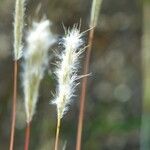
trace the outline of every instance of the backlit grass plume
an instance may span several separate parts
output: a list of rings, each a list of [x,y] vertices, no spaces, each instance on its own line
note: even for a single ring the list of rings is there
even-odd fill
[[[32,29],[28,32],[27,41],[27,48],[24,55],[25,62],[24,65],[23,84],[24,88],[25,102],[25,108],[26,112],[27,122],[30,122],[35,112],[35,109],[38,97],[38,92],[41,79],[43,78],[45,69],[48,63],[48,50],[51,45],[55,42],[55,39],[49,28],[50,27],[50,23],[48,20],[44,20],[39,23],[33,23],[33,25]]]
[[[84,50],[83,45],[84,43],[82,38],[83,34],[78,30],[76,26],[73,26],[75,27],[71,30],[66,31],[65,36],[62,40],[60,44],[62,45],[63,49],[63,50],[59,56],[58,54],[59,63],[56,65],[58,66],[56,72],[57,81],[58,83],[56,95],[54,102],[56,104],[57,108],[57,129],[55,145],[55,150],[59,149],[58,148],[58,139],[59,135],[60,121],[66,111],[67,111],[68,107],[68,106],[72,100],[77,85],[78,85],[77,81],[80,77],[79,75],[78,77],[78,72],[80,60],[79,58],[81,54],[82,54]]]
[[[14,23],[14,59],[17,60],[21,58],[22,56],[22,47],[23,49],[22,42],[23,31],[24,23],[24,6],[25,0],[16,0],[15,12]]]
[[[14,49],[14,55],[13,53],[14,61],[14,71],[13,88],[13,94],[12,107],[12,111],[11,116],[12,114],[11,120],[12,118],[11,124],[11,128],[10,141],[9,150],[13,150],[14,146],[15,133],[16,117],[17,100],[17,86],[18,70],[18,60],[21,58],[22,54],[22,38],[23,34],[24,20],[24,6],[25,0],[16,0],[15,7],[14,24],[14,45],[13,43]]]

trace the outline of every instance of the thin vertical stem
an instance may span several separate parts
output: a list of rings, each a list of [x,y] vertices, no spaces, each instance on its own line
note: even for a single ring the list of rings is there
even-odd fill
[[[25,141],[24,150],[29,150],[30,137],[30,133],[31,123],[30,121],[28,124],[27,122],[26,131],[25,135],[26,133],[25,137]]]
[[[81,148],[81,140],[82,136],[83,120],[84,116],[85,100],[86,93],[87,83],[87,76],[85,76],[82,80],[81,94],[80,101],[80,107],[79,118],[78,122],[77,137],[76,150],[80,150]],[[88,42],[89,46],[87,49],[86,57],[85,61],[83,74],[88,74],[89,70],[89,65],[91,52],[93,39],[94,35],[94,28],[92,28],[89,33],[89,38]]]
[[[96,27],[98,20],[99,12],[101,7],[102,1],[103,0],[93,0],[91,10],[91,16],[89,26],[91,29],[89,33],[89,37],[88,42],[89,47],[87,49],[85,61],[83,74],[88,74],[89,72],[89,65],[91,53],[93,41],[94,33],[95,28],[92,27]],[[76,150],[80,150],[81,148],[82,133],[83,123],[84,114],[85,102],[86,93],[87,83],[87,76],[85,76],[82,80],[81,94],[80,101],[80,103],[79,118],[78,122],[77,137]]]
[[[56,135],[55,142],[55,146],[54,150],[58,150],[59,141],[59,137],[60,129],[61,120],[58,116],[57,123]]]
[[[13,88],[13,94],[12,109],[12,117],[11,130],[10,141],[10,145],[9,150],[13,150],[14,146],[14,142],[15,132],[16,118],[16,107],[17,103],[16,105],[17,101],[17,77],[18,79],[17,75],[18,77],[17,71],[18,73],[18,62],[16,59],[14,62],[14,73]]]

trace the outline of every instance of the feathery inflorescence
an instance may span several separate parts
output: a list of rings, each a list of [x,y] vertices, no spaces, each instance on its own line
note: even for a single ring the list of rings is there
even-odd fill
[[[29,32],[27,38],[27,48],[24,55],[24,66],[23,81],[25,100],[25,107],[27,119],[27,122],[30,122],[35,112],[35,109],[38,97],[38,93],[40,82],[44,75],[44,72],[48,64],[48,50],[51,45],[55,43],[55,37],[51,32],[49,28],[50,28],[50,23],[48,20],[44,20],[39,23],[33,23],[33,27]]]
[[[17,60],[21,58],[22,56],[22,48],[23,50],[22,41],[23,34],[24,20],[24,6],[25,0],[16,0],[15,12],[14,23],[14,59]]]
[[[71,30],[66,31],[66,35],[65,36],[60,44],[62,45],[64,49],[61,53],[62,54],[58,55],[59,62],[57,65],[56,75],[58,84],[56,94],[55,100],[53,102],[57,107],[57,113],[58,119],[61,119],[66,111],[67,111],[67,108],[71,101],[73,96],[74,96],[75,89],[78,84],[77,81],[80,77],[77,73],[79,68],[80,60],[79,58],[81,54],[82,54],[84,50],[83,46],[84,42],[82,38],[83,34],[76,28],[78,27],[75,27]]]

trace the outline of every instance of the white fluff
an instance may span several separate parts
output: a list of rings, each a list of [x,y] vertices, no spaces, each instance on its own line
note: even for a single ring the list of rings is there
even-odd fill
[[[70,103],[74,95],[75,89],[78,84],[76,81],[79,77],[77,74],[78,72],[80,60],[79,59],[80,54],[85,50],[81,48],[84,43],[82,37],[82,35],[79,30],[75,27],[70,31],[69,29],[66,34],[66,35],[62,40],[61,44],[62,44],[64,49],[60,55],[59,58],[60,61],[59,62],[58,67],[56,71],[56,75],[58,83],[56,97],[53,103],[56,104],[57,108],[57,114],[59,119],[61,119],[66,111],[67,111],[67,107]]]
[[[24,65],[23,83],[24,87],[25,103],[25,107],[27,119],[27,122],[30,122],[35,112],[36,105],[38,97],[38,93],[40,82],[44,75],[44,72],[47,66],[48,62],[48,50],[49,48],[55,41],[54,35],[51,32],[49,28],[50,27],[50,23],[48,20],[44,20],[39,23],[33,23],[33,27],[32,28],[29,32],[27,38],[27,48],[24,55],[25,62]]]

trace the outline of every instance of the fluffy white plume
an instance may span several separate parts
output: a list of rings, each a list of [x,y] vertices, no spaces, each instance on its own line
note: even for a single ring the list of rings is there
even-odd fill
[[[17,60],[21,58],[22,56],[22,47],[23,49],[22,42],[23,31],[24,23],[24,6],[25,0],[16,0],[15,12],[14,23],[14,59]]]
[[[24,57],[25,61],[24,66],[23,80],[25,100],[25,107],[27,119],[27,122],[30,122],[35,112],[35,109],[38,97],[38,92],[41,79],[43,78],[44,72],[47,66],[48,62],[48,50],[51,45],[55,42],[55,38],[53,34],[51,32],[49,28],[50,27],[50,23],[48,20],[44,20],[39,23],[33,23],[33,25],[32,29],[28,32],[27,41],[27,48],[25,52]]]
[[[74,95],[75,89],[78,84],[77,81],[80,77],[77,75],[79,67],[80,60],[79,59],[81,53],[83,53],[84,49],[83,50],[82,46],[84,43],[82,37],[82,33],[75,27],[70,31],[71,30],[66,31],[66,35],[62,40],[61,44],[62,44],[64,49],[60,55],[58,55],[60,60],[56,71],[56,75],[58,82],[56,97],[53,103],[56,104],[57,108],[57,114],[59,119],[61,119],[66,111],[67,109],[68,104],[71,102],[72,98]]]

